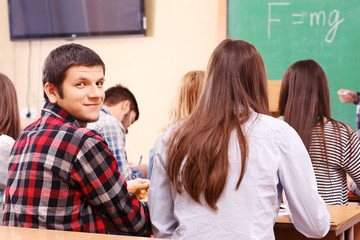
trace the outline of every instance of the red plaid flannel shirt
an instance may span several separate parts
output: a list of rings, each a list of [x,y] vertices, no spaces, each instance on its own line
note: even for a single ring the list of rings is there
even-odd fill
[[[46,102],[42,112],[41,118],[23,130],[13,147],[10,159],[8,185],[6,191],[6,204],[4,214],[4,225],[62,230],[77,231],[106,233],[107,231],[101,216],[106,215],[120,231],[137,234],[146,234],[151,229],[147,204],[137,200],[135,194],[128,194],[126,183],[117,168],[117,163],[106,143],[98,133],[81,127],[74,117],[57,105]]]

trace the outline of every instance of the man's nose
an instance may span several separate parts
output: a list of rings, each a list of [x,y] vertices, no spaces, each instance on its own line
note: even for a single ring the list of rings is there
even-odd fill
[[[103,92],[104,92],[103,88],[99,88],[97,85],[93,85],[89,88],[92,88],[90,89],[90,93],[89,95],[94,98],[97,97],[95,98],[99,98],[103,96]]]

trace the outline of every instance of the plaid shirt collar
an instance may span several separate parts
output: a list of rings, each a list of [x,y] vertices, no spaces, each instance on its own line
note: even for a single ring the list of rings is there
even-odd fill
[[[42,110],[42,116],[56,115],[56,118],[60,118],[64,119],[64,122],[68,122],[68,123],[80,128],[81,128],[81,126],[75,118],[63,108],[56,104],[54,104],[48,101],[46,101]]]
[[[111,115],[110,111],[107,109],[105,105],[103,105],[100,111],[101,111],[109,115]]]

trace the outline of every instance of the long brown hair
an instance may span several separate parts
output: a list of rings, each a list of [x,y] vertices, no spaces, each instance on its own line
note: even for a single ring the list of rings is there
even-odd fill
[[[217,209],[216,203],[220,196],[226,184],[229,164],[228,159],[228,148],[231,131],[236,131],[241,153],[241,159],[242,165],[236,189],[238,189],[245,172],[248,150],[247,139],[240,127],[249,119],[251,112],[250,108],[259,113],[268,114],[268,106],[266,73],[262,58],[254,46],[244,41],[226,39],[217,46],[210,59],[206,73],[203,92],[193,112],[175,128],[169,140],[169,147],[167,155],[168,162],[166,167],[169,180],[180,194],[182,185],[194,201],[200,202],[199,197],[202,192],[207,203],[212,209]]]
[[[194,110],[202,91],[204,81],[205,71],[190,71],[183,76],[179,83],[176,97],[174,101],[173,106],[170,112],[170,121],[169,126],[173,125],[176,122],[188,116]]]
[[[1,95],[0,104],[0,135],[5,134],[15,139],[19,136],[21,128],[20,125],[20,115],[18,105],[17,96],[15,88],[13,84],[7,76],[1,73],[0,74],[0,97]]]
[[[322,68],[316,61],[310,59],[296,62],[288,68],[283,77],[279,100],[279,114],[283,116],[285,121],[297,131],[308,151],[310,150],[311,141],[313,136],[319,142],[322,156],[329,172],[329,166],[327,150],[327,146],[324,129],[325,122],[330,121],[334,127],[335,133],[339,136],[335,144],[339,147],[341,156],[343,152],[342,138],[340,136],[340,126],[344,126],[350,136],[350,130],[348,126],[341,122],[337,121],[331,117],[329,89],[326,75]],[[330,183],[331,181],[330,174],[328,171]],[[352,150],[350,145],[350,154],[352,154]]]
[[[335,126],[338,126],[338,122],[331,118],[329,89],[327,79],[325,73],[319,64],[315,61],[311,59],[298,61],[289,67],[283,76],[279,100],[279,114],[284,116],[284,120],[290,124],[298,133],[303,141],[308,151],[309,150],[311,139],[311,131],[313,127],[319,125],[322,130],[325,122],[329,120],[333,122]]]

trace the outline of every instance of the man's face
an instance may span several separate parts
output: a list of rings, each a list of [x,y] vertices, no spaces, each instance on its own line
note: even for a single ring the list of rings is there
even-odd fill
[[[129,112],[124,115],[124,117],[121,122],[122,122],[123,125],[125,129],[127,135],[128,132],[128,129],[133,122],[135,121],[136,115],[135,111],[130,110]]]
[[[67,111],[78,120],[81,126],[86,127],[88,121],[89,122],[96,121],[99,117],[99,113],[103,103],[105,95],[103,87],[104,81],[103,66],[72,66],[67,70],[65,79],[62,84],[63,98],[60,97],[56,89],[55,94],[56,102],[50,101],[56,103]]]

